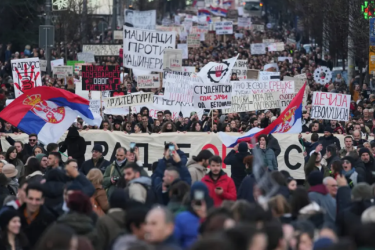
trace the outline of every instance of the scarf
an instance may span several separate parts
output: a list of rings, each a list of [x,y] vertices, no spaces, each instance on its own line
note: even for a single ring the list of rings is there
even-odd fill
[[[348,171],[342,170],[342,174],[346,177],[350,177],[355,171],[355,168],[352,168],[352,169]]]
[[[120,161],[116,160],[116,164],[119,166],[120,166],[127,160],[125,159],[122,161]]]

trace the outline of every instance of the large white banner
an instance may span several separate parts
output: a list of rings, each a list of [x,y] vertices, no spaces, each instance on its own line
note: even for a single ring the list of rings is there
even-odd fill
[[[255,44],[251,44],[251,54],[256,55],[262,54],[266,54],[266,48],[265,44],[261,43],[257,43]]]
[[[134,29],[129,27],[124,26],[124,55],[123,66],[129,68],[133,68],[156,71],[157,72],[163,72],[163,63],[164,49],[169,48],[174,49],[176,42],[176,34],[173,32],[168,32],[145,30]]]
[[[332,93],[320,92],[313,92],[313,99],[311,113],[310,111],[311,118],[320,119],[334,120],[339,121],[349,121],[350,111],[351,96],[349,95]]]
[[[124,25],[128,27],[134,27],[132,28],[142,29],[155,30],[156,26],[156,10],[143,11],[139,11],[127,9],[125,10],[124,11]]]
[[[215,30],[217,35],[233,34],[233,22],[231,21],[225,21],[221,22],[216,22],[215,25]]]
[[[15,95],[16,98],[23,94],[23,92],[31,89],[38,86],[42,86],[40,67],[39,58],[27,58],[21,59],[11,60],[11,64],[14,87]]]
[[[106,108],[118,108],[130,106],[142,105],[147,104],[153,102],[153,98],[154,94],[151,92],[149,93],[140,93],[121,96],[119,96],[104,98],[103,100],[105,103]]]
[[[185,134],[181,133],[173,133],[149,134],[145,133],[141,134],[126,134],[122,132],[112,131],[114,132],[99,130],[91,130],[87,131],[81,131],[80,135],[85,139],[87,147],[85,157],[86,161],[92,158],[92,149],[97,143],[103,147],[103,156],[108,160],[113,161],[115,158],[116,148],[123,147],[129,149],[130,142],[135,142],[140,151],[140,160],[144,162],[144,167],[151,170],[152,163],[163,157],[164,149],[164,143],[172,142],[176,142],[181,150],[186,154],[189,159],[193,156],[198,154],[202,149],[207,149],[220,156],[224,159],[231,150],[231,148],[226,148],[221,142],[218,135],[214,133],[199,133],[189,132]],[[284,170],[288,171],[294,179],[305,179],[303,149],[302,145],[299,143],[297,134],[272,134],[278,140],[281,150],[281,152],[277,158],[279,171]],[[8,134],[16,141],[28,142],[28,135],[24,134],[18,135]],[[2,150],[6,151],[10,146],[5,137],[1,137]],[[231,166],[223,164],[223,170],[231,175]],[[336,135],[342,145],[344,145],[344,135]],[[307,135],[303,134],[303,137],[310,141],[311,134]],[[234,136],[240,136],[240,133],[229,133]],[[66,134],[60,140],[61,143],[65,140]],[[67,158],[63,156],[64,162]]]
[[[96,56],[119,56],[119,53],[121,48],[121,44],[90,44],[88,45],[83,45],[82,48],[82,52],[89,52],[95,55]]]
[[[223,111],[225,113],[232,113],[252,111],[259,110],[273,109],[278,108],[280,107],[279,100],[280,92],[270,92],[266,93],[255,94],[243,95],[232,95],[232,107]]]
[[[233,95],[243,95],[254,94],[272,92],[281,92],[282,94],[291,93],[295,93],[295,86],[294,81],[232,81],[233,89]]]

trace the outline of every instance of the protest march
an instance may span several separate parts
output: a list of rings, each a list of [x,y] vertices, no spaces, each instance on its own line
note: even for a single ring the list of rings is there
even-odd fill
[[[372,233],[375,229],[375,65],[375,6],[373,1],[331,2],[320,8],[315,0],[295,3],[291,1],[191,1],[178,3],[174,1],[92,1],[60,0],[34,1],[18,0],[0,4],[0,169],[0,250],[330,250],[375,249]]]

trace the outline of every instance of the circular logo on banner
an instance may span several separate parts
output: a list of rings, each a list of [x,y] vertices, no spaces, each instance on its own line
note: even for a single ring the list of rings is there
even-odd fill
[[[218,83],[221,81],[228,72],[230,63],[226,62],[221,62],[223,63],[219,63],[209,69],[207,73],[208,74],[208,78],[212,81],[210,82]]]
[[[328,83],[332,78],[332,74],[329,68],[325,66],[322,66],[318,68],[314,71],[314,78],[315,82],[320,83],[318,84],[324,85]]]

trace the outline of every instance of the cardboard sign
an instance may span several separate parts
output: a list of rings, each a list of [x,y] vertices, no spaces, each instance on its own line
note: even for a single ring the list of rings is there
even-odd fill
[[[350,108],[351,96],[349,95],[339,94],[327,92],[313,92],[313,99],[312,106],[310,114],[311,118],[316,119],[323,119],[341,121],[348,121],[350,116]]]
[[[188,45],[186,44],[177,44],[177,48],[181,50],[182,50],[182,59],[188,59]]]
[[[139,11],[127,9],[125,10],[124,11],[124,25],[128,27],[132,27],[138,29],[140,29],[155,30],[156,26],[156,10],[143,11]]]
[[[182,63],[182,55],[183,51],[178,49],[166,49],[164,50],[163,65],[163,70],[172,71],[181,71]]]
[[[252,69],[248,69],[247,72],[247,79],[250,80],[258,80],[259,76],[259,70]]]
[[[233,86],[233,95],[245,95],[262,93],[275,92],[279,92],[283,94],[290,93],[295,93],[295,86],[294,81],[252,81],[246,80],[248,81],[233,81],[231,82]]]
[[[113,34],[114,38],[114,40],[123,40],[123,31],[121,30],[115,30]]]
[[[262,43],[259,43],[255,44],[251,44],[251,54],[255,55],[259,55],[266,54],[266,46]]]
[[[187,37],[187,46],[193,48],[199,48],[201,43],[200,42],[200,34],[189,34]]]
[[[265,71],[261,71],[259,72],[259,76],[258,80],[261,81],[280,80],[280,72],[271,72]]]
[[[93,54],[95,55],[93,56],[119,56],[119,52],[121,48],[121,45],[119,44],[96,44],[94,45],[83,45],[82,50],[82,52],[89,52]]]
[[[58,78],[64,78],[70,75],[73,75],[73,67],[71,66],[55,66],[53,70],[53,74],[58,76],[56,77]]]
[[[233,34],[233,22],[231,21],[225,21],[221,22],[216,22],[215,25],[215,31],[217,35]]]
[[[147,30],[143,30],[135,29],[124,26],[124,53],[123,66],[129,68],[133,68],[156,71],[157,72],[163,72],[163,62],[164,50],[168,48],[174,49],[176,42],[176,34],[173,32],[166,32]]]
[[[160,79],[159,74],[153,74],[149,75],[143,75],[137,76],[137,86],[139,89],[150,88],[159,88],[160,86]]]
[[[104,99],[105,104],[107,109],[115,108],[119,108],[129,106],[141,105],[151,103],[153,102],[153,99],[154,93],[150,92],[151,93],[142,93],[132,94],[121,96],[120,96],[105,98]]]
[[[114,91],[119,89],[121,84],[120,75],[120,66],[107,66],[89,65],[91,66],[83,65],[82,68],[82,90],[99,91],[108,91],[106,90]]]
[[[27,58],[21,59],[11,60],[11,64],[13,80],[14,85],[15,97],[18,97],[26,91],[38,86],[42,86],[40,67],[39,58]]]
[[[255,94],[243,95],[232,95],[232,105],[230,109],[226,109],[222,112],[227,113],[244,112],[258,110],[263,110],[270,109],[279,108],[280,104],[279,103],[279,98],[280,92],[270,92],[266,93]]]
[[[94,56],[94,54],[89,52],[82,52],[77,54],[77,58],[79,61],[83,61],[87,63],[94,63],[96,62]]]

